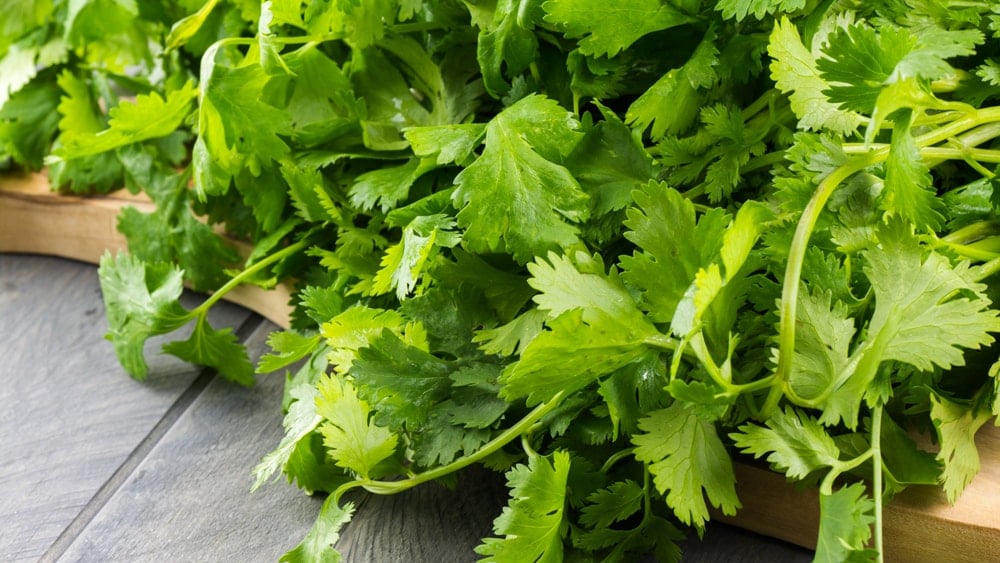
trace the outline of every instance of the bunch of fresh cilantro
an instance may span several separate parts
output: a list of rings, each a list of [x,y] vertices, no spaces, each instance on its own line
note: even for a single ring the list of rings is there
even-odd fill
[[[390,495],[478,463],[506,473],[512,498],[477,551],[489,561],[627,560],[650,551],[661,561],[676,561],[682,526],[703,529],[713,507],[728,515],[739,510],[733,460],[762,457],[775,470],[818,485],[822,513],[816,556],[820,562],[882,558],[882,505],[905,486],[939,484],[954,500],[979,470],[974,433],[1000,413],[995,342],[1000,316],[992,304],[1000,262],[997,176],[1000,79],[1000,4],[952,0],[269,0],[12,0],[0,14],[0,161],[13,168],[47,168],[56,188],[103,191],[121,185],[147,194],[158,206],[151,215],[127,208],[118,220],[132,253],[103,259],[100,270],[113,345],[127,372],[143,377],[145,339],[195,322],[193,335],[164,349],[243,384],[288,367],[284,440],[255,469],[258,487],[280,471],[304,491],[330,493],[313,529],[286,561],[337,560],[334,544],[354,509],[343,494],[357,488]],[[254,367],[230,330],[211,328],[204,313],[234,286],[246,283],[295,287],[293,328],[270,336],[272,351]],[[194,311],[177,303],[185,282],[214,294]],[[243,258],[217,234],[220,230],[253,246]],[[910,437],[930,432],[940,448],[925,452]]]

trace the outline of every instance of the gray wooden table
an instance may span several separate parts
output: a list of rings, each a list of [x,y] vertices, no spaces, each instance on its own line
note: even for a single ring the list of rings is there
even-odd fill
[[[240,561],[274,561],[299,541],[313,522],[321,503],[279,480],[249,495],[252,467],[281,439],[280,378],[264,376],[253,389],[244,389],[170,357],[154,354],[159,344],[151,343],[150,376],[146,382],[133,381],[119,368],[109,343],[103,339],[106,326],[95,266],[54,258],[0,254],[0,561]],[[474,562],[473,547],[490,532],[492,520],[506,500],[501,478],[480,469],[462,474],[454,491],[432,484],[392,497],[364,497],[338,545],[348,562]],[[809,551],[722,525],[711,525],[703,542],[687,541],[685,562],[809,561]],[[272,324],[234,305],[217,305],[211,319],[216,326],[231,326],[255,358],[263,352]]]

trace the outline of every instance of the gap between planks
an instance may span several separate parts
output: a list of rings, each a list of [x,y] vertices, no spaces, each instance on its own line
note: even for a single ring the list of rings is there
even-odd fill
[[[203,369],[185,391],[180,395],[149,432],[137,445],[121,465],[99,489],[78,514],[60,534],[39,560],[39,563],[54,563],[64,554],[78,537],[83,533],[94,518],[116,493],[149,454],[208,386],[217,375],[214,369]],[[240,343],[245,342],[248,337],[266,321],[258,315],[251,315],[236,328],[234,333]]]

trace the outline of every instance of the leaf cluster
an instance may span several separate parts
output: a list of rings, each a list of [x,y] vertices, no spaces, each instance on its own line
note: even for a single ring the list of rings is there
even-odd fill
[[[987,2],[950,10],[933,1],[854,3],[793,0],[499,0],[247,1],[16,0],[0,17],[0,132],[0,163],[19,169],[47,168],[56,188],[88,192],[124,187],[151,198],[156,211],[125,210],[118,221],[131,253],[102,260],[100,276],[109,318],[108,338],[127,372],[142,378],[146,340],[194,324],[193,332],[163,349],[247,385],[259,374],[286,371],[284,438],[254,471],[258,488],[280,472],[308,493],[330,493],[315,526],[285,561],[338,560],[334,544],[354,508],[342,498],[353,488],[390,494],[451,475],[475,462],[505,473],[512,497],[477,552],[489,561],[631,560],[652,552],[661,561],[677,561],[684,527],[702,531],[714,510],[731,515],[741,508],[733,464],[757,459],[791,478],[819,486],[821,513],[818,560],[869,560],[881,552],[881,504],[910,484],[940,484],[954,500],[978,471],[974,433],[1000,413],[995,276],[1000,267],[996,180],[1000,72],[993,45],[1000,13]],[[270,335],[271,352],[253,366],[230,329],[216,330],[207,321],[211,305],[241,283],[270,288],[280,283],[294,289],[292,327]],[[179,305],[184,284],[215,292],[193,310]],[[931,431],[940,450],[925,452],[909,435]]]

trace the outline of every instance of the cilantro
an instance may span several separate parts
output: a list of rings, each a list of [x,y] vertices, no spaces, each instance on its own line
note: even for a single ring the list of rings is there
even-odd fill
[[[666,496],[666,502],[682,522],[702,528],[709,517],[705,496],[711,504],[727,514],[733,514],[740,506],[735,489],[735,477],[731,462],[723,444],[711,423],[702,419],[679,404],[654,412],[638,422],[643,433],[633,436],[633,442],[636,446],[636,458],[649,464],[649,471],[653,474],[657,489]]]
[[[473,463],[507,471],[512,498],[477,552],[489,560],[678,560],[681,526],[701,531],[715,509],[730,515],[740,508],[732,460],[752,454],[792,480],[818,484],[821,508],[817,561],[860,560],[884,553],[882,503],[910,484],[939,484],[954,501],[979,469],[974,434],[1000,411],[994,345],[1000,326],[995,287],[1000,265],[997,182],[1000,64],[985,38],[1000,22],[990,3],[882,2],[866,5],[795,0],[681,0],[313,1],[29,1],[15,0],[0,13],[0,168],[46,170],[53,186],[86,194],[124,188],[149,197],[155,210],[124,209],[117,221],[130,253],[103,258],[98,272],[107,308],[109,341],[127,373],[145,378],[144,348],[151,338],[187,329],[163,349],[247,386],[260,373],[286,370],[284,437],[254,470],[256,489],[280,472],[305,491],[330,493],[314,527],[285,561],[339,561],[334,544],[354,509],[343,496],[356,488],[387,495],[450,476]],[[291,289],[292,326],[267,338],[272,350],[253,366],[233,330],[207,322],[212,305],[242,283]],[[926,452],[907,435],[906,428],[934,429],[940,449]],[[178,302],[185,286],[214,293],[190,311]]]
[[[505,535],[502,539],[488,538],[475,551],[481,555],[487,556],[484,561],[509,561],[513,560],[556,561],[561,559],[562,543],[567,527],[564,517],[566,483],[571,464],[568,452],[557,451],[552,454],[552,461],[537,455],[530,458],[527,466],[520,464],[506,474],[511,491],[511,502],[494,523],[495,533]]]

